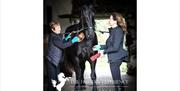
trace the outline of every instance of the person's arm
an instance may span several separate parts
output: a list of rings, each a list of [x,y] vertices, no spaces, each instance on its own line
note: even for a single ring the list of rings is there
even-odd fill
[[[71,33],[69,33],[65,38],[65,39],[67,42],[70,37],[71,39]]]
[[[123,33],[122,30],[112,30],[113,32],[113,36],[112,34],[113,40],[112,46],[108,46],[107,49],[104,49],[104,54],[118,51],[120,48],[120,44],[123,40],[122,41],[123,37]]]
[[[72,41],[64,41],[64,40],[57,37],[55,37],[54,39],[53,37],[53,42],[55,45],[56,46],[62,49],[64,49],[73,45]]]
[[[95,45],[94,47],[93,45],[93,49],[92,47],[93,51],[105,50],[104,49],[108,47],[105,45]]]
[[[103,50],[107,48],[107,46],[105,45],[100,45],[100,50]]]

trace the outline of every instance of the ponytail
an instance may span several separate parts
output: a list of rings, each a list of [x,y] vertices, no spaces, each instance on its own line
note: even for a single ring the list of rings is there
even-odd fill
[[[113,14],[112,12],[113,19],[117,21],[118,26],[120,26],[124,32],[127,32],[127,25],[125,19],[121,14],[114,12]]]

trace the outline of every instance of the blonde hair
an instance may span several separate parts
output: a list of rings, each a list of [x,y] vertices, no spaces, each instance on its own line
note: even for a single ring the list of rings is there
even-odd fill
[[[55,30],[55,26],[60,26],[60,23],[57,21],[51,21],[49,24],[50,28],[54,30]]]
[[[117,21],[118,26],[120,26],[124,32],[127,32],[127,25],[124,17],[120,14],[116,12],[114,12],[113,14],[112,12],[113,20]]]

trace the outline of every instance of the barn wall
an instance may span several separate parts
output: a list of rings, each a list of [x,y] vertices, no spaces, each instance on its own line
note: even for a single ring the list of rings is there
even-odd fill
[[[51,21],[47,19],[50,19],[51,18],[51,20],[56,20],[60,21],[62,30],[64,31],[70,24],[69,19],[67,18],[62,19],[61,17],[61,19],[57,16],[60,15],[65,14],[69,14],[71,13],[72,5],[71,0],[48,0],[44,1],[44,14],[45,12],[44,17],[44,24],[47,25],[49,25],[47,24]],[[51,7],[52,11],[53,12],[49,12],[51,13],[50,15],[47,11],[47,7]],[[52,17],[49,17],[47,16],[49,15]]]

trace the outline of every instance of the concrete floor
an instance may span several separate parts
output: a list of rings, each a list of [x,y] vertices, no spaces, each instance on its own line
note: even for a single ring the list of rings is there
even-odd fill
[[[97,79],[96,84],[98,85],[94,86],[92,84],[92,80],[91,82],[90,78],[86,78],[85,81],[86,85],[85,88],[87,88],[80,91],[114,91],[114,87],[112,79],[110,76],[105,76],[107,77],[102,77]],[[127,85],[125,87],[125,91],[136,91],[136,82],[135,77],[126,75],[125,75],[122,76],[123,81],[126,81],[127,83]],[[62,89],[62,91],[75,91],[74,88],[75,79],[73,78],[70,79],[72,80],[67,81],[65,85]]]
[[[92,71],[88,68],[89,66],[88,62],[86,65],[86,67],[85,74],[84,74],[86,86],[84,87],[87,88],[80,91],[114,91],[114,87],[113,82],[110,71],[108,63],[105,67],[99,67],[101,66],[97,64],[96,69],[97,80],[96,81],[96,86],[93,86],[92,81],[90,77],[90,72]],[[136,91],[136,77],[134,76],[130,76],[125,73],[122,72],[122,80],[125,84],[126,82],[125,91]],[[71,77],[68,82],[67,80],[63,88],[62,87],[62,91],[76,91],[74,90],[75,80],[75,74],[74,72],[72,79]],[[44,91],[47,91],[47,83],[45,79],[44,86]],[[100,64],[102,64],[101,62]]]

